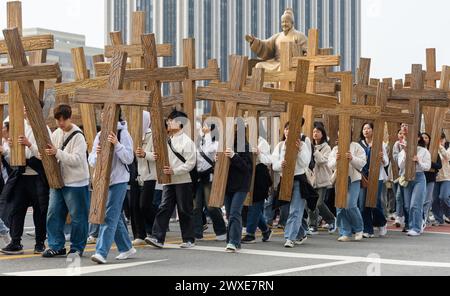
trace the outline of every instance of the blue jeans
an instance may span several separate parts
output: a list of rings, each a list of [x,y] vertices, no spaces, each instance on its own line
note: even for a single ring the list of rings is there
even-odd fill
[[[360,191],[360,181],[352,182],[351,184],[349,180],[349,185],[347,199],[347,208],[337,208],[337,223],[339,230],[340,236],[344,236],[351,237],[353,233],[359,233],[363,231],[363,221],[361,213],[358,207],[358,199]]]
[[[239,248],[241,247],[242,227],[242,212],[243,206],[248,192],[239,192],[231,194],[225,194],[225,205],[227,218],[228,222],[227,235],[227,243],[232,244]]]
[[[269,230],[268,226],[264,217],[264,205],[265,201],[263,199],[262,201],[255,203],[251,206],[249,208],[247,216],[247,224],[246,231],[248,235],[256,236],[255,235],[257,227],[258,228],[264,233],[268,231],[270,231]]]
[[[273,195],[270,195],[264,206],[264,215],[267,223],[272,225],[273,223],[273,219],[275,215],[275,211],[273,208]],[[280,214],[279,225],[286,225],[287,218],[289,214],[289,204],[285,204],[287,205],[284,205],[279,208]]]
[[[9,230],[1,219],[0,220],[0,235],[6,235],[9,231]]]
[[[442,182],[436,183],[435,188],[433,204],[433,213],[437,221],[442,224],[444,223],[444,219],[443,215],[444,215],[448,216],[450,207],[450,181],[446,181]]]
[[[132,246],[127,227],[125,223],[122,210],[124,201],[127,191],[127,183],[121,183],[109,187],[109,192],[106,207],[106,215],[104,224],[100,225],[98,241],[97,239],[96,253],[106,258],[112,246],[113,242],[115,242],[120,253],[126,252],[130,250]]]
[[[364,226],[364,233],[374,234],[374,227],[382,227],[386,226],[387,222],[385,217],[383,208],[382,203],[382,195],[383,181],[379,181],[378,184],[377,203],[376,208],[367,208],[366,205],[367,189],[361,189],[359,196],[359,208],[362,214]]]
[[[71,249],[83,253],[85,248],[88,234],[89,197],[88,186],[83,187],[64,187],[61,189],[50,189],[50,195],[49,206],[47,216],[47,223],[48,243],[50,248],[56,251],[63,249],[65,245],[65,235],[64,231],[66,222],[67,214],[69,214],[71,219],[70,230]]]
[[[300,182],[295,180],[294,185],[292,199],[290,204],[289,213],[285,229],[285,239],[293,241],[297,239],[302,223],[302,221],[306,205],[306,200],[301,197],[300,186]]]
[[[297,236],[297,240],[300,240],[307,236],[307,232],[309,228],[308,219],[304,218],[306,217],[306,215],[305,213],[302,219],[302,222]]]
[[[395,195],[396,203],[396,216],[399,217],[404,217],[404,201],[403,203],[404,197],[403,199],[404,192],[403,187],[398,184],[394,184],[393,186]]]
[[[426,186],[426,198],[424,203],[423,210],[424,220],[427,221],[428,221],[430,210],[432,206],[434,193],[435,184],[437,183],[433,182],[428,182]]]
[[[416,173],[416,177],[414,181],[410,181],[408,185],[404,190],[405,203],[405,207],[408,212],[408,222],[409,228],[407,229],[420,233],[422,227],[423,219],[423,206],[426,196],[426,179],[424,173]]]

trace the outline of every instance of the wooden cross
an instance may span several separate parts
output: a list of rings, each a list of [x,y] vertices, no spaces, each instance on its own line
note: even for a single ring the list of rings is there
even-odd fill
[[[286,139],[286,153],[285,157],[286,165],[283,171],[279,199],[285,201],[289,201],[291,200],[297,154],[296,142],[302,131],[302,125],[301,127],[304,106],[323,107],[327,107],[332,108],[337,106],[337,101],[335,97],[331,96],[319,95],[307,93],[307,87],[310,74],[311,64],[308,60],[299,60],[298,62],[295,87],[294,92],[284,90],[280,90],[268,88],[264,88],[264,91],[272,95],[272,100],[284,102],[290,104],[290,108],[288,112],[290,125],[289,126],[289,132],[291,136]]]
[[[413,124],[409,126],[406,152],[407,158],[412,158],[412,156],[416,155],[417,145],[417,138],[420,128],[422,114],[421,111],[423,106],[438,107],[448,108],[450,94],[445,90],[435,90],[429,89],[425,90],[424,85],[424,77],[422,67],[422,65],[416,64],[412,66],[411,88],[407,89],[405,88],[393,91],[393,93],[388,99],[395,102],[398,101],[402,101],[407,103],[410,114],[413,114],[415,119]],[[405,176],[408,181],[414,180],[416,172],[415,163],[411,161],[407,161],[406,165]]]
[[[387,106],[387,86],[381,82],[378,86],[376,95],[377,101],[377,106],[372,106],[352,105],[353,87],[352,77],[351,73],[341,73],[335,75],[341,78],[341,84],[340,104],[335,108],[327,110],[322,109],[318,109],[317,112],[331,114],[339,116],[339,138],[338,149],[343,156],[349,149],[351,142],[351,118],[358,118],[374,121],[374,129],[373,144],[371,152],[371,165],[369,169],[369,182],[366,205],[372,208],[376,207],[378,182],[381,163],[379,155],[382,150],[383,140],[386,121],[398,121],[408,123],[413,121],[413,116],[409,114],[403,114]],[[337,166],[336,193],[336,208],[347,208],[349,160],[343,157],[338,162]]]
[[[159,156],[156,165],[158,180],[159,184],[170,184],[171,180],[170,176],[163,173],[164,166],[169,166],[167,146],[167,137],[163,114],[163,109],[161,91],[161,82],[184,81],[188,75],[188,67],[172,67],[158,68],[157,55],[157,48],[154,34],[146,34],[142,36],[142,43],[141,47],[143,51],[144,65],[144,69],[130,69],[126,71],[125,77],[128,77],[128,81],[133,82],[145,81],[147,86],[147,90],[151,91],[154,95],[150,109],[151,116],[152,120],[153,140],[154,147]],[[142,120],[140,120],[140,130],[142,131]],[[142,139],[142,132],[138,138]],[[142,110],[140,109],[141,117],[142,119]]]
[[[44,152],[48,144],[52,144],[49,136],[36,90],[33,80],[48,79],[61,77],[61,73],[58,64],[44,64],[33,66],[29,65],[25,54],[25,50],[20,39],[20,35],[19,31],[16,27],[15,29],[7,29],[3,31],[8,49],[12,66],[0,71],[0,81],[17,81],[18,86],[22,97],[23,103],[27,111],[29,121],[33,131],[40,153],[42,157],[42,161],[49,184],[50,188],[62,188],[64,185],[59,166],[54,156],[49,156]]]
[[[10,129],[10,137],[12,140],[12,145],[10,148],[10,162],[11,166],[26,166],[25,147],[19,144],[18,143],[18,137],[24,135],[24,117],[23,110],[24,106],[18,84],[12,80],[8,85],[9,101]],[[53,35],[40,35],[21,38],[23,47],[26,52],[50,49],[54,47]],[[17,28],[20,35],[22,32],[22,6],[20,1],[7,2],[7,28]],[[0,54],[9,54],[7,45],[5,41],[0,41]]]
[[[106,205],[110,183],[110,178],[112,166],[112,161],[114,153],[114,145],[106,141],[111,132],[117,134],[117,123],[119,119],[119,111],[121,105],[132,106],[148,106],[151,102],[154,95],[153,91],[148,92],[144,91],[122,91],[126,66],[127,54],[123,52],[117,51],[113,55],[111,71],[108,81],[107,89],[83,89],[81,88],[76,90],[75,100],[77,103],[90,104],[104,104],[102,125],[100,139],[101,152],[97,157],[97,162],[94,170],[93,181],[93,189],[89,219],[92,224],[104,224]]]
[[[238,103],[244,103],[254,105],[263,105],[268,106],[271,102],[271,98],[270,94],[254,91],[244,91],[243,88],[244,87],[248,70],[248,58],[240,56],[230,56],[230,80],[226,87],[217,86],[199,87],[197,90],[197,98],[205,100],[210,100],[214,101],[225,102],[225,111],[222,118],[226,118],[226,126],[219,131],[225,134],[225,143],[222,138],[218,147],[225,148],[229,148],[234,149],[234,142],[235,124],[234,120],[237,116],[238,112]],[[220,152],[215,166],[214,177],[209,205],[212,207],[220,207],[223,205],[230,163],[230,159],[222,152]]]
[[[436,48],[427,48],[426,51],[426,64],[425,79],[424,77],[425,83],[425,88],[432,89],[437,89],[437,81],[441,80],[442,72],[437,72],[436,53]],[[433,121],[434,117],[435,109],[431,107],[424,106],[423,109],[424,120],[425,124],[425,128],[428,133],[431,133],[433,126]],[[412,75],[408,73],[405,77],[405,87],[411,87],[411,81]]]

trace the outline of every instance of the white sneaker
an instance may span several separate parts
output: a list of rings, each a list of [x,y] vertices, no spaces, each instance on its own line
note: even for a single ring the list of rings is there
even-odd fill
[[[92,236],[89,236],[87,240],[87,244],[90,245],[96,244],[96,238]]]
[[[93,254],[95,255],[91,256],[91,260],[96,263],[101,264],[106,264],[107,262],[107,261],[104,257],[99,254]]]
[[[338,242],[350,242],[352,241],[350,237],[346,236],[342,236],[338,238]]]
[[[362,234],[363,238],[367,238],[367,239],[371,238],[375,238],[375,235],[374,234],[364,233]]]
[[[227,235],[226,234],[222,235],[216,236],[216,241],[217,241],[221,242],[226,241],[227,237]]]
[[[137,251],[135,248],[131,248],[129,251],[122,253],[121,253],[114,259],[119,260],[126,260],[132,258],[136,255]]]
[[[296,245],[302,245],[307,241],[308,237],[306,235],[304,238],[297,240],[293,243]]]
[[[294,248],[295,246],[295,242],[294,242],[291,240],[287,240],[284,246],[286,248]]]
[[[416,237],[420,236],[420,233],[417,232],[413,230],[411,230],[406,234],[411,237]]]
[[[136,239],[132,241],[132,245],[135,246],[144,246],[148,244],[145,241],[145,240],[140,239]]]
[[[0,235],[0,239],[3,241],[4,245],[5,246],[9,245],[11,242],[11,238],[9,232],[3,235]]]
[[[358,232],[360,233],[356,233],[355,236],[355,241],[362,241],[363,239],[363,232]]]
[[[237,250],[236,246],[232,244],[228,244],[225,251],[228,253],[236,253],[237,251]]]
[[[386,225],[384,226],[379,228],[379,233],[380,237],[383,237],[387,235],[388,229],[387,231],[387,227]]]
[[[187,249],[195,247],[195,243],[189,242],[182,242],[184,243],[180,244],[180,248]]]

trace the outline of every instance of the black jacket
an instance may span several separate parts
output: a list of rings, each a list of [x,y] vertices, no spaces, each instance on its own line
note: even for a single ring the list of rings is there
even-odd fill
[[[249,192],[250,190],[251,180],[253,172],[253,163],[252,154],[249,149],[249,145],[245,145],[245,152],[237,152],[231,160],[230,165],[228,178],[227,182],[226,193],[230,194],[238,192]]]
[[[440,170],[442,169],[442,161],[440,157],[439,155],[436,163],[432,162],[431,167],[434,171],[435,172],[429,172],[431,171],[425,172],[426,181],[427,183],[436,182],[436,178],[439,171]]]

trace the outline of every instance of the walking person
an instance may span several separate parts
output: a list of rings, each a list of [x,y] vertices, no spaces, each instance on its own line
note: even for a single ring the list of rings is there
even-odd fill
[[[396,203],[395,226],[399,228],[407,224],[407,214],[405,214],[404,203],[404,187],[400,183],[400,178],[394,181],[393,185]],[[394,162],[398,167],[398,157],[401,151],[405,149],[406,145],[406,139],[405,126],[402,125],[402,129],[399,130],[397,136],[399,140],[394,143],[392,154]],[[399,175],[402,176],[402,171],[403,170],[399,169]],[[393,163],[391,165],[395,164]]]
[[[430,215],[433,202],[436,184],[437,178],[438,173],[443,167],[441,159],[441,155],[447,156],[447,152],[445,148],[440,144],[439,151],[437,161],[431,163],[431,170],[425,172],[426,182],[426,198],[424,204],[423,210],[424,216],[424,222],[423,228],[425,229],[427,225],[431,225]],[[431,139],[430,135],[426,133],[422,133],[422,136],[425,142],[427,150],[430,150]],[[448,172],[448,178],[450,182],[450,172]],[[443,135],[444,139],[445,141],[445,135]],[[442,142],[442,137],[440,139]],[[450,164],[448,167],[450,168]]]
[[[347,207],[345,208],[337,208],[337,225],[339,229],[339,242],[350,242],[352,239],[352,234],[355,234],[354,241],[361,241],[363,238],[363,234],[364,226],[362,216],[358,206],[358,201],[361,185],[361,181],[362,177],[361,172],[367,161],[365,152],[359,143],[351,142],[349,151],[345,153],[338,151],[338,146],[334,147],[329,157],[328,165],[336,174],[337,161],[344,157],[349,160],[349,165]]]
[[[408,214],[408,230],[407,235],[413,237],[420,236],[423,231],[423,206],[426,196],[426,180],[424,172],[430,170],[431,166],[431,156],[429,151],[425,148],[426,146],[422,136],[419,133],[417,144],[417,154],[413,156],[409,156],[416,163],[416,171],[415,180],[409,181],[407,186],[404,190],[405,207]],[[398,156],[399,168],[405,170],[407,158],[405,149]],[[408,143],[408,145],[413,145],[413,143]]]
[[[447,143],[445,133],[441,137],[441,144],[439,150],[439,154],[442,161],[442,168],[438,173],[436,179],[436,184],[433,203],[433,212],[436,222],[438,226],[445,225],[444,215],[448,217],[448,214],[450,207],[450,151],[449,144]]]
[[[169,160],[170,166],[164,167],[164,174],[171,176],[171,184],[164,184],[162,200],[153,225],[152,234],[145,239],[146,243],[157,248],[163,248],[166,239],[166,235],[171,217],[176,207],[178,212],[183,242],[179,248],[190,248],[195,247],[195,242],[193,212],[193,181],[190,173],[196,167],[196,151],[195,144],[183,130],[188,119],[186,114],[180,111],[174,110],[168,117],[167,125],[169,134],[168,144]],[[156,152],[153,156],[156,162],[159,156]]]
[[[54,117],[57,123],[58,128],[52,135],[52,145],[49,144],[46,150],[47,155],[51,156],[55,156],[59,164],[64,183],[64,187],[60,189],[51,189],[49,207],[47,217],[47,227],[49,248],[43,253],[42,257],[49,258],[66,255],[64,227],[69,213],[71,222],[70,242],[71,244],[69,254],[76,254],[82,257],[86,245],[88,234],[89,194],[89,179],[90,175],[87,160],[87,145],[83,134],[79,127],[72,123],[72,110],[70,106],[62,104],[54,109]]]
[[[146,245],[145,239],[152,229],[157,209],[154,205],[154,195],[157,177],[156,172],[156,164],[153,156],[154,152],[153,143],[153,135],[150,127],[151,125],[150,113],[146,111],[143,114],[143,136],[142,147],[138,147],[135,153],[137,158],[138,172],[139,193],[136,200],[132,199],[131,206],[131,223],[134,237],[133,246]]]
[[[19,136],[18,143],[25,147],[26,166],[17,168],[11,173],[6,184],[2,192],[2,199],[7,201],[8,212],[8,219],[10,226],[11,243],[0,251],[7,255],[20,255],[24,253],[21,242],[24,229],[25,219],[29,205],[31,204],[33,208],[33,219],[35,227],[35,241],[34,254],[41,254],[46,250],[45,243],[47,234],[46,225],[46,220],[49,202],[49,187],[42,162],[40,159],[39,150],[27,115],[27,111],[24,107],[24,117],[25,135]],[[50,130],[47,126],[48,135],[51,136]],[[8,145],[12,146],[11,138]],[[43,101],[40,106],[43,107]]]
[[[300,177],[306,174],[306,170],[310,163],[312,154],[311,149],[311,142],[309,138],[298,135],[291,135],[298,138],[296,141],[296,146],[298,150],[295,172],[295,177],[291,202],[289,208],[289,214],[286,225],[284,234],[285,238],[285,248],[293,248],[297,245],[303,244],[306,237],[306,235],[299,237],[300,232],[306,234],[306,229],[301,230],[303,217],[306,207],[306,196],[302,196],[300,188]],[[273,170],[281,173],[286,165],[285,157],[286,151],[286,141],[289,136],[289,123],[287,123],[284,128],[284,141],[280,142],[274,150],[272,156]],[[304,119],[302,119],[302,127],[304,124]]]
[[[246,234],[242,241],[243,244],[250,244],[256,242],[256,231],[258,227],[262,234],[262,242],[268,242],[271,238],[272,232],[267,223],[264,213],[264,205],[269,194],[269,190],[272,185],[272,181],[269,170],[271,163],[270,145],[268,143],[264,138],[260,137],[258,139],[258,147],[252,151],[256,152],[256,156],[255,179],[253,189],[253,204],[249,206],[247,217]]]
[[[315,182],[314,186],[319,194],[317,205],[315,210],[308,210],[309,218],[310,230],[312,234],[317,234],[320,221],[319,220],[319,215],[328,225],[328,231],[330,234],[336,232],[336,218],[326,204],[326,197],[328,188],[332,186],[332,182],[331,181],[333,172],[328,166],[328,159],[332,150],[327,140],[327,134],[325,128],[321,125],[316,125],[313,131],[313,141],[314,151],[313,155],[315,162],[315,166],[313,171],[315,176]]]
[[[130,175],[128,167],[134,161],[133,144],[132,139],[127,128],[127,123],[123,121],[120,114],[117,126],[117,134],[111,132],[107,138],[108,145],[114,145],[114,150],[109,189],[106,207],[106,214],[104,224],[100,225],[95,254],[91,258],[92,261],[99,264],[106,264],[108,255],[114,241],[120,253],[116,258],[118,260],[125,260],[133,257],[136,253],[136,249],[133,248],[132,243],[130,239],[123,212],[123,205],[126,195]],[[97,166],[98,157],[101,152],[100,131],[95,138],[92,151],[89,156],[89,164],[93,167]],[[104,114],[102,111],[102,122]]]
[[[366,207],[367,187],[369,176],[370,162],[372,153],[373,139],[373,133],[374,125],[371,123],[364,123],[361,131],[359,143],[365,152],[367,161],[361,172],[364,183],[360,191],[359,200],[359,208],[362,214],[364,225],[364,238],[375,238],[374,227],[379,227],[379,236],[383,237],[387,235],[387,222],[382,204],[382,196],[383,184],[388,178],[385,167],[389,165],[389,159],[386,150],[386,145],[382,143],[382,150],[377,157],[381,159],[381,164],[379,173],[376,208],[370,208]]]
[[[214,124],[205,123],[201,131],[202,132],[202,136],[198,145],[197,154],[197,167],[199,178],[197,182],[194,210],[194,228],[196,240],[203,240],[204,225],[206,224],[203,222],[204,210],[206,208],[212,222],[217,241],[225,241],[227,236],[227,230],[222,211],[220,208],[215,208],[209,207],[209,201],[211,190],[215,163],[214,160],[217,153],[219,143],[213,133],[216,132],[216,128]]]

